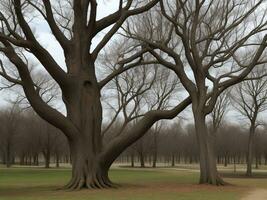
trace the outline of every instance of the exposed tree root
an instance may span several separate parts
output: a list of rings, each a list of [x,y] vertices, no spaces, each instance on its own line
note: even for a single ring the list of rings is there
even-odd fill
[[[105,189],[112,188],[116,188],[120,185],[115,184],[110,181],[108,177],[105,177],[101,175],[95,175],[93,176],[87,176],[87,178],[83,176],[77,176],[73,177],[67,185],[63,187],[63,189],[68,190],[73,190],[90,189]]]
[[[225,186],[230,185],[229,183],[224,181],[220,176],[217,176],[216,180],[211,180],[213,179],[209,178],[205,180],[200,180],[200,184],[205,184],[217,186]]]

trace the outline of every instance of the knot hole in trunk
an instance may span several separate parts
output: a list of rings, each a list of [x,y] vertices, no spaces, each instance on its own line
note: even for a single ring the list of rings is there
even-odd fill
[[[92,85],[91,81],[84,81],[84,87],[86,87],[87,88],[92,86]]]

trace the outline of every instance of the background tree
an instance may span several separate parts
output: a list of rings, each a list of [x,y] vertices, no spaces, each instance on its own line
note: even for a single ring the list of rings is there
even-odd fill
[[[175,72],[186,90],[189,94],[192,101],[192,108],[199,148],[200,158],[200,183],[206,183],[216,185],[224,185],[225,183],[218,174],[213,145],[214,135],[209,132],[207,127],[206,120],[207,115],[211,113],[220,94],[228,88],[242,81],[250,72],[255,66],[262,63],[267,37],[265,33],[267,23],[266,20],[265,10],[260,6],[265,2],[261,0],[253,1],[244,0],[240,5],[236,0],[218,1],[182,0],[180,1],[160,1],[160,8],[156,7],[151,11],[144,14],[142,20],[130,21],[124,29],[129,38],[134,38],[148,48],[150,53],[156,58],[159,63]],[[251,26],[246,26],[248,22]]]
[[[251,74],[248,79],[250,80],[240,83],[236,88],[232,95],[233,102],[235,107],[243,117],[245,117],[249,122],[249,135],[247,151],[247,167],[246,176],[252,176],[252,169],[253,155],[255,152],[255,137],[256,129],[260,124],[258,120],[259,114],[267,109],[267,80],[265,76],[265,69],[255,69]]]
[[[211,126],[212,130],[211,130],[215,136],[217,132],[220,127],[221,125],[222,127],[223,121],[225,116],[229,110],[230,100],[230,95],[228,91],[225,91],[219,96],[217,100],[213,110],[212,111],[210,115],[211,115]]]
[[[14,163],[14,151],[12,150],[14,147],[14,138],[16,133],[18,129],[20,116],[21,110],[18,105],[18,102],[15,102],[11,107],[7,109],[0,115],[1,117],[1,123],[5,125],[1,132],[1,139],[3,144],[2,148],[4,149],[5,161],[5,163],[7,167],[11,167],[11,164]]]

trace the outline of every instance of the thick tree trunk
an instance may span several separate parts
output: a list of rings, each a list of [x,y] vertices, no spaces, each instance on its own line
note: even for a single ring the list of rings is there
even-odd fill
[[[65,187],[66,189],[99,188],[107,188],[116,186],[109,180],[108,174],[109,166],[104,163],[101,159],[101,155],[91,151],[90,146],[87,145],[88,141],[82,140],[78,140],[70,143],[70,148],[72,156],[72,177],[69,183]]]
[[[195,128],[197,136],[199,148],[200,158],[200,178],[199,183],[202,184],[221,185],[225,185],[225,183],[219,175],[217,169],[215,151],[215,136],[208,132],[208,131],[205,120],[205,114],[202,114],[199,110],[195,112],[194,111],[195,124]]]
[[[64,187],[67,189],[97,188],[106,188],[114,186],[108,178],[108,172],[110,165],[106,165],[100,157],[102,149],[102,138],[101,134],[102,116],[102,108],[100,100],[100,92],[96,82],[95,78],[89,77],[76,87],[82,87],[82,89],[76,89],[69,94],[72,96],[67,96],[65,100],[68,116],[75,125],[79,128],[79,132],[70,139],[69,142],[71,156],[72,170],[72,177],[69,183]]]

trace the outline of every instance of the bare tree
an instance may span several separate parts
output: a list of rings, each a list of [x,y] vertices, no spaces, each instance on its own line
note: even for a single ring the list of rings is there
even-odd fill
[[[256,65],[260,64],[265,61],[262,59],[266,45],[267,36],[265,35],[267,23],[265,14],[266,10],[262,9],[263,0],[244,0],[241,5],[237,0],[218,1],[190,0],[181,0],[177,1],[160,1],[160,8],[156,7],[149,12],[144,14],[142,20],[134,21],[134,19],[127,24],[124,28],[127,36],[138,40],[149,49],[150,53],[156,58],[159,63],[174,71],[189,94],[192,101],[192,107],[199,146],[200,158],[200,183],[206,183],[216,185],[225,185],[224,181],[220,178],[217,169],[213,145],[214,135],[208,131],[206,123],[206,116],[211,113],[220,94],[228,88],[242,81]]]
[[[252,173],[252,168],[253,156],[255,148],[255,138],[256,128],[261,124],[258,120],[259,114],[266,110],[267,110],[267,81],[266,77],[261,77],[265,75],[266,71],[263,69],[255,69],[251,74],[248,79],[251,79],[246,81],[239,84],[236,88],[232,95],[233,104],[240,114],[246,118],[249,122],[249,136],[247,150],[247,168],[246,175],[251,177]]]
[[[212,112],[211,113],[211,120],[212,130],[210,130],[214,133],[212,134],[216,134],[218,130],[222,124],[225,116],[229,110],[230,100],[230,96],[228,91],[225,91],[219,96],[217,101]]]
[[[2,66],[1,75],[10,82],[21,85],[29,102],[35,111],[44,119],[62,131],[68,138],[72,160],[72,177],[66,188],[76,189],[85,188],[104,188],[113,186],[108,177],[108,171],[111,164],[120,154],[124,150],[142,136],[152,126],[154,122],[162,118],[173,118],[191,102],[187,99],[178,106],[170,110],[149,112],[137,123],[135,128],[124,135],[113,140],[107,145],[103,146],[101,130],[102,124],[102,118],[101,91],[105,85],[118,75],[142,62],[141,56],[147,50],[139,46],[135,47],[133,53],[128,54],[128,58],[121,59],[116,70],[101,80],[97,80],[97,65],[96,61],[100,52],[107,44],[128,17],[145,12],[157,4],[159,0],[143,1],[118,1],[118,10],[98,20],[97,16],[98,8],[96,0],[77,0],[52,2],[48,0],[33,1],[29,0],[5,0],[0,3],[1,9],[0,17],[1,23],[0,41],[1,45],[0,51],[9,62]],[[66,109],[66,116],[46,103],[41,97],[29,69],[29,54],[37,59],[39,64],[46,70],[59,86]],[[33,21],[38,18],[47,23],[53,35],[62,49],[65,57],[66,72],[56,61],[52,56],[38,40],[37,35],[33,30]],[[18,72],[19,78],[13,76],[5,69],[13,65]],[[99,37],[102,33],[103,37]]]
[[[154,110],[166,110],[172,107],[173,103],[177,101],[177,99],[173,99],[175,93],[179,92],[181,85],[175,75],[169,70],[155,65],[149,68],[145,65],[138,68],[130,70],[116,77],[110,85],[109,83],[109,89],[106,94],[104,103],[107,105],[107,110],[109,110],[109,115],[111,115],[109,122],[103,130],[102,132],[104,139],[108,141],[114,136],[114,131],[116,137],[124,134],[128,132],[136,126],[141,118],[145,115],[147,111]],[[134,145],[134,149],[138,154],[141,162],[141,166],[144,167],[145,163],[144,154],[145,154],[143,146],[143,138]],[[111,130],[114,125],[118,129],[117,131]],[[121,124],[117,124],[119,120]],[[111,132],[111,135],[106,133]]]
[[[152,167],[155,168],[156,168],[156,165],[158,157],[158,146],[159,146],[158,142],[159,144],[158,140],[159,134],[162,128],[162,124],[160,120],[159,123],[158,121],[155,125],[155,127],[152,131],[153,137],[153,147],[152,151],[153,155],[153,160]]]

